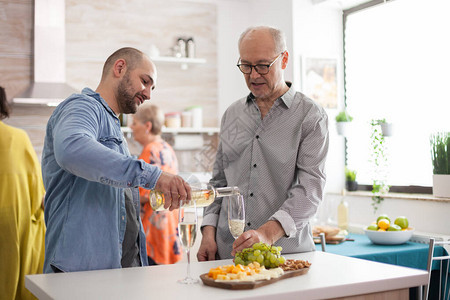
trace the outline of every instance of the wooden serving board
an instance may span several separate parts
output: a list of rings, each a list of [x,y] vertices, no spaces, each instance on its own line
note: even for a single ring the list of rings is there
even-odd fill
[[[252,289],[271,284],[283,279],[299,276],[305,274],[309,271],[309,267],[301,269],[292,271],[286,271],[282,276],[268,280],[260,280],[248,282],[241,282],[229,281],[231,282],[223,281],[216,281],[208,276],[208,272],[199,276],[205,285],[215,287],[226,289],[237,290]]]

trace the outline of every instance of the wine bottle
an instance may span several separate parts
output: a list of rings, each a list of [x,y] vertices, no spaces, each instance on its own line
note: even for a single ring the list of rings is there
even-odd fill
[[[211,184],[207,184],[202,188],[193,188],[191,185],[191,201],[186,203],[183,207],[193,207],[195,202],[196,207],[204,207],[208,206],[213,202],[215,198],[219,197],[232,196],[230,195],[240,194],[238,187],[228,187],[214,188]],[[158,211],[165,210],[164,206],[165,202],[165,198],[163,193],[159,191],[151,190],[149,195],[149,199],[150,205],[154,211]]]
[[[342,197],[341,201],[338,206],[338,214],[337,212],[338,218],[338,227],[342,230],[347,230],[348,226],[348,204],[345,200],[345,190],[343,190],[342,193]]]

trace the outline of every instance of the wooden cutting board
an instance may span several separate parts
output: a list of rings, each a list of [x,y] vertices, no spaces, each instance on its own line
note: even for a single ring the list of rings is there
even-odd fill
[[[259,280],[250,282],[216,281],[209,277],[207,273],[200,275],[200,277],[204,284],[208,286],[221,288],[226,289],[237,290],[252,289],[271,284],[283,279],[289,278],[305,274],[309,271],[309,267],[297,270],[291,271],[286,271],[282,276],[268,280]]]

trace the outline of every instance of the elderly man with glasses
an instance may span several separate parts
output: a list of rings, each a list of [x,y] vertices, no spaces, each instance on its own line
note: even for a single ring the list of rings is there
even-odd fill
[[[238,43],[240,56],[237,66],[242,73],[250,91],[249,95],[233,103],[223,115],[221,124],[220,141],[216,157],[211,183],[217,187],[237,185],[246,202],[245,232],[235,240],[229,231],[227,216],[228,202],[226,197],[216,199],[214,203],[205,209],[202,227],[202,240],[197,256],[199,261],[231,258],[236,252],[260,242],[283,247],[283,253],[290,253],[311,251],[315,249],[311,231],[310,219],[314,216],[323,197],[325,181],[324,167],[329,143],[327,114],[323,108],[300,92],[296,92],[290,82],[284,82],[284,70],[287,65],[289,56],[284,35],[279,29],[263,26],[249,28],[242,33]]]

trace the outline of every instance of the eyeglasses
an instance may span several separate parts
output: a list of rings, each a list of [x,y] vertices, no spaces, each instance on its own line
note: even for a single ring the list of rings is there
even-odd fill
[[[269,70],[269,68],[286,52],[282,52],[269,64],[259,64],[255,65],[245,64],[239,64],[238,62],[237,66],[242,73],[247,74],[251,74],[252,70],[253,67],[257,73],[261,75],[263,75],[268,74]],[[238,61],[239,62],[240,58]]]

